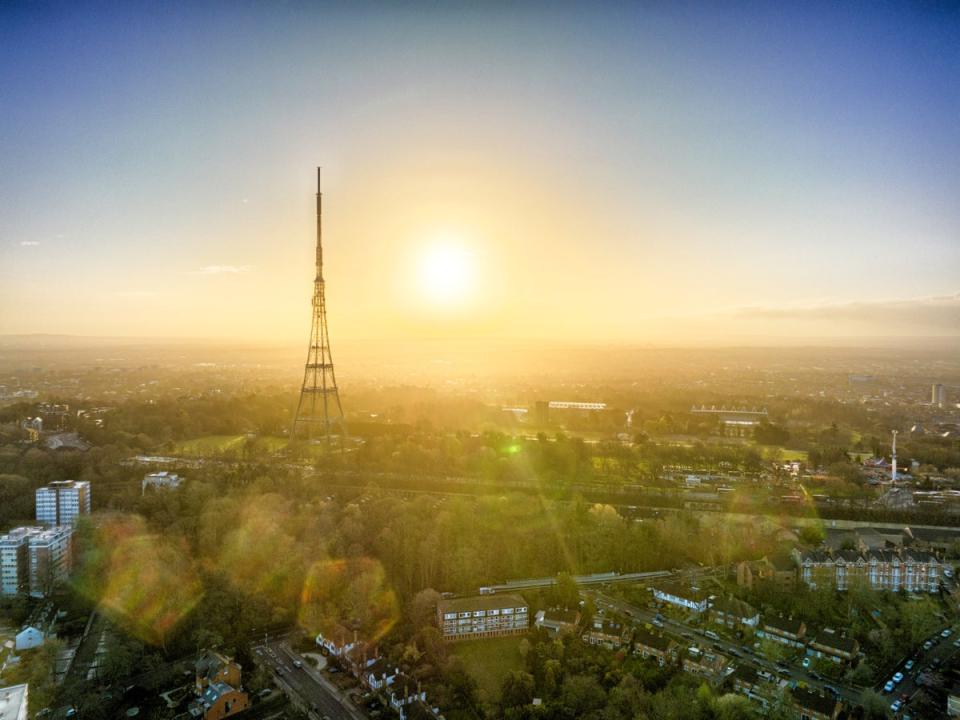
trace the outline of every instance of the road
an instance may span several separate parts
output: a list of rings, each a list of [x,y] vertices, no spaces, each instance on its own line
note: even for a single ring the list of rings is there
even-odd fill
[[[779,674],[775,663],[754,652],[753,648],[722,639],[718,640],[707,637],[704,629],[693,627],[664,617],[661,622],[663,631],[681,643],[696,639],[700,645],[712,646],[739,660],[740,664],[748,664],[759,670],[765,670],[775,677]],[[634,624],[653,623],[657,612],[648,608],[637,606],[606,595],[598,591],[584,591],[584,594],[591,596],[596,606],[631,618]],[[825,689],[828,685],[836,690],[839,697],[857,704],[859,703],[862,689],[822,680],[812,677],[809,672],[800,666],[783,663],[786,668],[789,679],[804,683],[809,687],[824,693],[830,693]]]
[[[938,633],[931,638],[935,643],[929,650],[925,650],[921,647],[910,658],[906,658],[890,672],[890,676],[879,682],[876,688],[877,692],[884,693],[883,687],[887,680],[891,680],[896,671],[902,672],[904,677],[891,693],[885,694],[891,704],[897,699],[906,699],[904,710],[908,707],[922,686],[921,679],[936,674],[938,670],[934,666],[935,661],[939,661],[939,666],[943,667],[949,664],[949,659],[960,652],[960,627],[954,626],[951,630],[951,635],[945,639]],[[911,659],[913,663],[909,671],[905,666]]]
[[[308,661],[303,659],[283,640],[275,640],[255,647],[254,651],[259,661],[264,663],[269,667],[281,688],[294,701],[310,709],[315,720],[326,718],[333,720],[366,720],[366,716],[355,707],[342,691],[325,678],[320,671],[313,669]],[[297,668],[294,662],[300,662],[303,667]]]

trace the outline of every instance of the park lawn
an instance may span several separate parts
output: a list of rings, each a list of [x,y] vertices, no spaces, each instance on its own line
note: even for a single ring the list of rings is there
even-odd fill
[[[788,449],[781,446],[773,445],[757,445],[757,447],[767,459],[775,454],[784,462],[800,461],[805,462],[808,458],[807,451]]]
[[[246,440],[246,435],[212,435],[179,442],[174,447],[174,454],[192,456],[215,456],[231,450],[238,451],[242,449]],[[275,452],[285,447],[288,442],[286,438],[266,436],[257,436],[254,441],[257,448],[264,449],[268,452]]]
[[[504,677],[511,671],[523,669],[524,665],[519,648],[521,639],[520,635],[507,637],[457,642],[452,648],[455,655],[461,659],[467,671],[478,684],[481,701],[487,703],[495,703],[499,700],[501,685]]]

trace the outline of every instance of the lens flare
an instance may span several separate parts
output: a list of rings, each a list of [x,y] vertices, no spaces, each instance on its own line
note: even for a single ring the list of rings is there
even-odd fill
[[[185,541],[171,540],[149,532],[141,517],[120,517],[106,522],[96,529],[74,579],[78,591],[97,603],[98,609],[131,635],[147,643],[163,646],[168,636],[203,597],[203,588],[190,557],[190,552]]]
[[[295,602],[301,586],[301,578],[305,564],[302,559],[301,544],[285,529],[290,526],[291,514],[284,499],[275,495],[262,495],[250,499],[241,510],[232,529],[227,531],[219,547],[215,565],[236,589],[246,593],[262,595],[275,603],[289,605]]]
[[[309,633],[333,636],[343,633],[344,629],[354,631],[366,642],[375,642],[383,638],[399,619],[398,603],[380,562],[369,558],[356,558],[313,563],[302,589],[299,616],[300,625]]]

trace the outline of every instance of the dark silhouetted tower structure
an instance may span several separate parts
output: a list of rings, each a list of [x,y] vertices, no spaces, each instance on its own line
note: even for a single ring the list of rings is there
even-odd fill
[[[316,266],[312,304],[312,326],[301,392],[292,430],[292,437],[313,440],[323,438],[329,447],[334,436],[338,438],[342,449],[346,429],[336,381],[328,333],[323,272],[322,233],[322,195],[320,189],[320,167],[317,174],[318,184],[316,198],[317,221]]]

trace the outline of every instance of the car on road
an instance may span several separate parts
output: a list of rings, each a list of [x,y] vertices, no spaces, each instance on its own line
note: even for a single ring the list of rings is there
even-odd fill
[[[823,685],[823,689],[830,693],[835,697],[839,697],[840,693],[838,689],[830,685]]]
[[[896,684],[898,684],[903,680],[904,676],[902,672],[898,672],[893,675],[892,681]]]
[[[883,688],[883,692],[888,693],[892,692],[894,690],[895,684],[891,681],[887,681]]]
[[[905,663],[904,668],[906,671],[910,671],[914,666],[916,662],[912,659],[910,659]]]
[[[804,657],[801,663],[802,667],[805,668],[809,668],[811,663],[810,658],[808,657]]]
[[[896,700],[890,705],[890,710],[895,713],[899,712],[902,706],[902,702],[900,700]]]
[[[300,669],[298,668],[302,668],[303,663],[299,660],[294,660],[293,663],[294,667]]]

